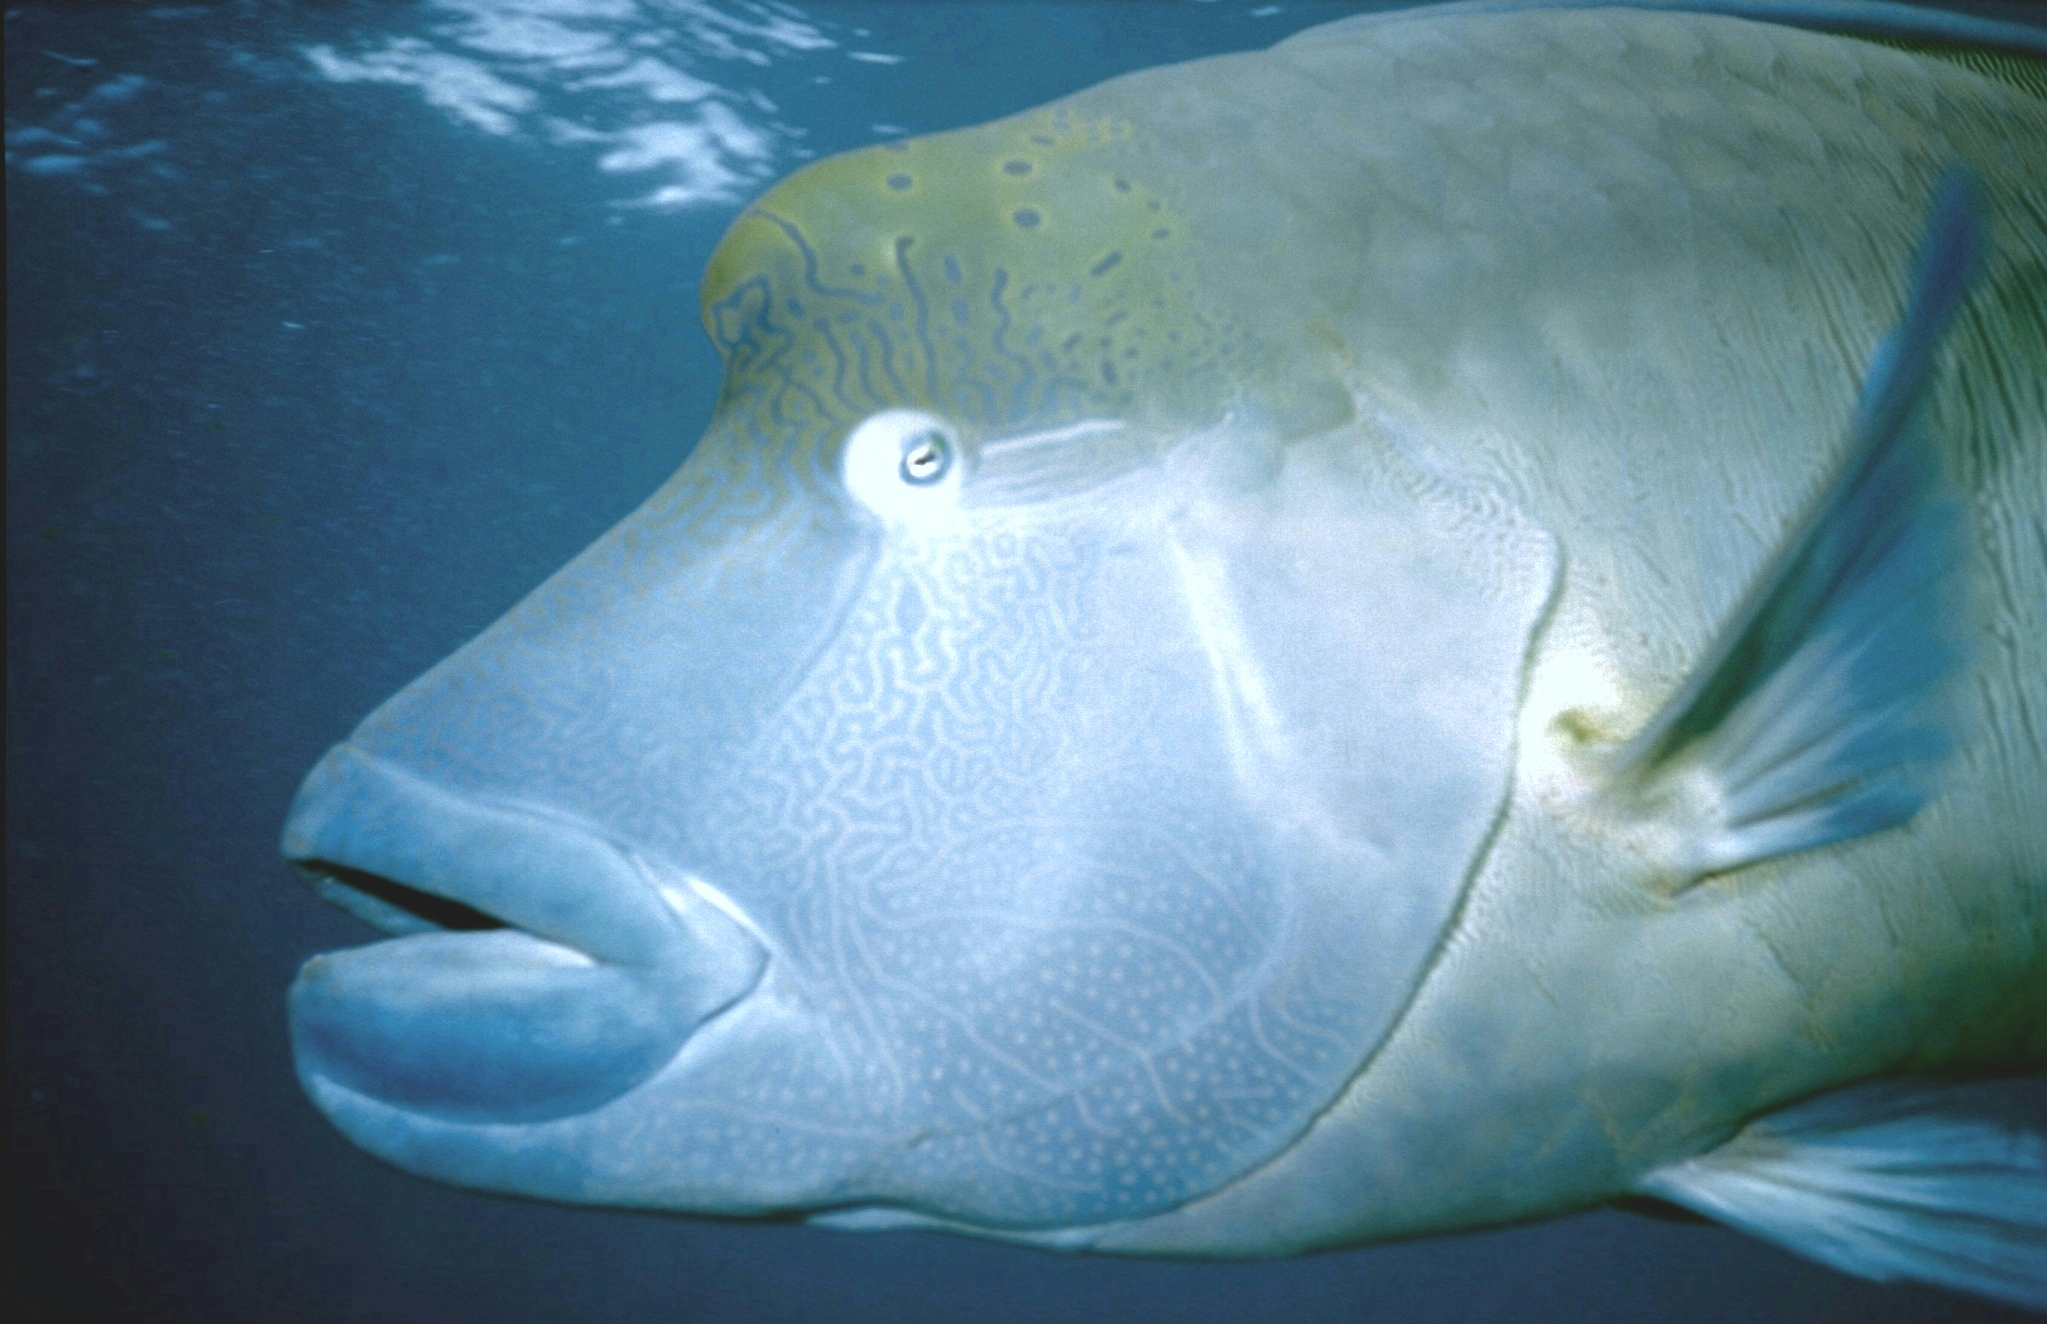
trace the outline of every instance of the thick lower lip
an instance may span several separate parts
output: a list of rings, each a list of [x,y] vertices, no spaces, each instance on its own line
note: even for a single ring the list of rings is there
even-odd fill
[[[527,806],[459,794],[345,743],[329,752],[303,784],[284,829],[284,852],[326,895],[401,937],[315,958],[302,969],[290,999],[294,1045],[303,1074],[407,1110],[457,1122],[533,1122],[586,1111],[632,1088],[661,1067],[702,1022],[734,1003],[757,983],[766,952],[741,923],[685,877],[672,878],[583,824]]]

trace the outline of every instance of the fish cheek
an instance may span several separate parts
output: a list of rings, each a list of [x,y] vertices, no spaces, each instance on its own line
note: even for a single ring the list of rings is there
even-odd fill
[[[1305,474],[1192,522],[1122,496],[1067,524],[982,511],[943,535],[886,537],[842,628],[734,775],[701,808],[704,873],[727,882],[771,939],[837,1058],[774,1067],[777,1095],[761,1111],[813,1118],[827,1098],[834,1125],[909,1138],[859,1196],[1010,1227],[1137,1216],[1196,1196],[1283,1149],[1347,1081],[1412,992],[1502,793],[1519,651],[1541,593],[1489,613],[1456,568],[1431,575],[1446,540],[1393,500],[1314,505],[1324,474]],[[1479,693],[1503,672],[1498,722],[1457,710],[1466,690],[1432,697],[1433,672],[1460,669]],[[1448,604],[1449,625],[1430,627],[1430,604]],[[1464,716],[1480,744],[1455,740]]]

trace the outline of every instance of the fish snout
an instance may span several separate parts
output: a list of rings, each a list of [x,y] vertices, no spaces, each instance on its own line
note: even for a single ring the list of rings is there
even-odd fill
[[[293,985],[288,1006],[300,1075],[418,1114],[461,1123],[533,1123],[587,1112],[640,1085],[671,1059],[698,1027],[749,993],[765,968],[766,950],[728,906],[682,875],[674,877],[587,825],[533,806],[468,796],[344,742],[307,776],[286,822],[283,851],[326,897],[400,937],[310,959]]]

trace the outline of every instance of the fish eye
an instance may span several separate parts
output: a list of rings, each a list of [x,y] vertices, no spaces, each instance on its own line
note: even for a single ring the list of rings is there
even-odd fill
[[[952,445],[940,431],[928,430],[906,438],[899,470],[903,481],[918,486],[928,486],[941,480],[952,466]]]
[[[841,481],[848,493],[889,523],[924,525],[953,509],[970,456],[955,430],[939,418],[919,410],[891,409],[868,416],[847,433],[839,463]]]

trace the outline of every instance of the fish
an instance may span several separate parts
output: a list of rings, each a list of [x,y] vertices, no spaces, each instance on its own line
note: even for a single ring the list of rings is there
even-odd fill
[[[1137,72],[994,123],[877,145],[804,166],[742,211],[708,263],[700,309],[725,371],[709,426],[670,481],[488,629],[381,705],[306,775],[284,825],[283,853],[316,890],[387,936],[306,962],[287,998],[297,1073],[312,1102],[356,1145],[414,1174],[488,1191],[715,1216],[793,1215],[842,1229],[938,1228],[1057,1249],[1136,1255],[1269,1256],[1537,1218],[1610,1201],[1691,1210],[1845,1271],[2047,1306],[2047,76],[2047,37],[2026,28],[1875,3],[1481,3],[1349,18],[1255,51]]]

